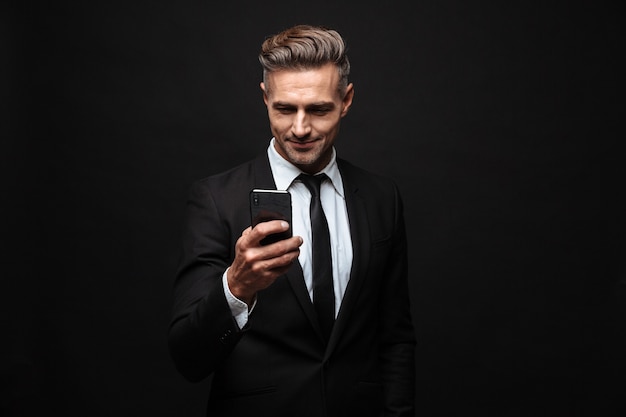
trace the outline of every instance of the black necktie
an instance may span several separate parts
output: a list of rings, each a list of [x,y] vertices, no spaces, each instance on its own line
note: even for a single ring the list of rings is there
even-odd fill
[[[298,177],[307,187],[311,193],[310,212],[312,235],[312,266],[313,288],[313,301],[323,333],[327,341],[333,326],[334,320],[334,299],[331,250],[330,239],[327,221],[322,208],[320,197],[320,188],[322,181],[327,178],[326,174],[321,174],[314,176],[302,174]]]

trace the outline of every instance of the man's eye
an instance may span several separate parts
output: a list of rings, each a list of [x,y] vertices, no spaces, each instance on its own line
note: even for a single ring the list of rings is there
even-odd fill
[[[329,109],[325,109],[323,108],[321,109],[315,109],[311,110],[311,113],[315,115],[326,115],[329,111]]]
[[[285,108],[279,107],[275,109],[282,114],[289,114],[293,112],[294,110],[291,108]]]

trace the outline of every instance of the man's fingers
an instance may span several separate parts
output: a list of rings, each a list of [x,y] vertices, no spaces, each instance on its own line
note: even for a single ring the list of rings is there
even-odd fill
[[[299,250],[295,250],[282,255],[255,262],[251,268],[255,276],[264,279],[270,278],[274,279],[286,271],[297,258],[299,254]]]
[[[251,230],[249,237],[252,240],[256,243],[260,243],[262,239],[269,235],[283,232],[289,229],[290,226],[288,222],[281,220],[270,220],[272,221],[262,222],[258,224],[253,228]]]
[[[268,261],[273,261],[279,264],[292,261],[299,256],[299,248],[302,244],[303,240],[300,236],[296,236],[286,239],[264,246],[249,247],[242,253],[247,264],[263,263],[262,265],[266,267]]]

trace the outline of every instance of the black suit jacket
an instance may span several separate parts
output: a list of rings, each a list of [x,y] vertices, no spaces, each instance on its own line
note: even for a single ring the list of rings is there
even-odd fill
[[[257,303],[245,327],[240,330],[233,318],[223,292],[222,275],[233,260],[235,243],[242,231],[250,225],[249,191],[254,188],[276,188],[266,154],[226,172],[195,182],[191,188],[183,239],[183,252],[175,283],[173,314],[169,335],[170,352],[178,370],[189,380],[198,381],[212,376],[208,407],[208,416],[325,416],[334,417],[357,416],[413,416],[414,395],[414,360],[415,338],[410,312],[407,276],[407,247],[401,198],[393,182],[338,159],[338,165],[343,179],[354,254],[351,275],[328,345],[324,341],[303,278],[299,263],[295,262],[287,273],[257,295]]]

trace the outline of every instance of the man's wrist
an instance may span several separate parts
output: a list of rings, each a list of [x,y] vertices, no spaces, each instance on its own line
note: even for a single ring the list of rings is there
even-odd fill
[[[236,321],[240,329],[244,327],[248,320],[249,314],[254,306],[254,305],[249,304],[235,296],[231,291],[229,287],[227,277],[226,271],[223,275],[222,280],[224,294],[232,315]]]
[[[226,275],[226,282],[228,289],[232,295],[234,297],[243,302],[249,306],[251,306],[254,300],[256,294],[254,293],[250,294],[242,290],[242,286],[234,284],[230,277],[231,273],[230,274],[230,267],[226,272],[225,277]]]

